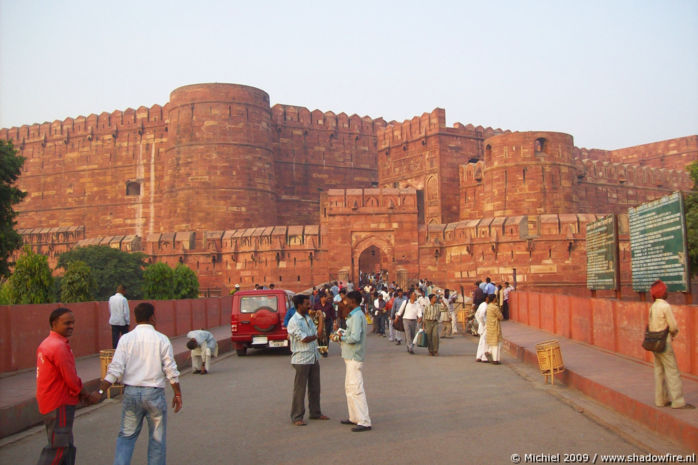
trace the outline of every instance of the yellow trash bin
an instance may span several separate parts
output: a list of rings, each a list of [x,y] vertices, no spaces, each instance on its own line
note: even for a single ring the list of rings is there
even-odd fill
[[[101,375],[100,379],[104,379],[107,373],[108,367],[111,362],[114,355],[115,351],[114,349],[106,349],[100,351],[100,355]],[[119,384],[113,384],[107,391],[107,398],[111,398],[111,390],[115,388],[120,389],[120,393],[124,392],[123,391],[123,385]]]
[[[562,373],[565,369],[558,340],[549,340],[536,344],[537,355],[540,371],[545,377],[547,383],[548,376],[550,378],[551,384],[554,384],[554,375],[557,374]]]

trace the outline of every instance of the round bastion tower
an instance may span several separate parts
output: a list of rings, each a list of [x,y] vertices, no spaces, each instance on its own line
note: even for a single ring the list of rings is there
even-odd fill
[[[572,157],[573,151],[573,136],[556,132],[515,132],[491,137],[484,141],[484,200],[483,213],[485,217],[570,213],[574,212],[575,205],[573,187],[575,180],[575,170]]]
[[[168,108],[168,133],[163,203],[166,216],[162,222],[162,231],[186,231],[225,230],[255,226],[274,225],[276,221],[275,175],[272,142],[271,112],[268,94],[260,89],[241,85],[216,83],[189,85],[178,88],[171,93]]]

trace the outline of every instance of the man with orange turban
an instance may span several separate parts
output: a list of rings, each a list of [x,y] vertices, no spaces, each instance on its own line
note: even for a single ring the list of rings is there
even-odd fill
[[[666,349],[662,352],[654,352],[655,404],[659,407],[670,406],[674,408],[691,409],[696,407],[686,403],[682,391],[682,385],[676,359],[671,342],[678,332],[678,327],[669,303],[665,300],[667,296],[667,285],[660,280],[656,280],[650,288],[650,293],[655,302],[650,306],[649,323],[649,331],[658,332],[669,328],[669,333],[666,340]]]

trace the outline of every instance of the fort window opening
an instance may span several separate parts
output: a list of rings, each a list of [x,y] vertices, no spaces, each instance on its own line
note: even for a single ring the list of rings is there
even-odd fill
[[[543,152],[543,153],[547,152],[547,140],[544,138],[539,138],[535,140],[535,152]]]
[[[491,159],[492,152],[492,148],[490,144],[489,143],[486,147],[485,152],[485,162],[489,162]]]
[[[129,196],[139,196],[140,194],[140,183],[136,182],[127,182],[126,187],[126,195]]]

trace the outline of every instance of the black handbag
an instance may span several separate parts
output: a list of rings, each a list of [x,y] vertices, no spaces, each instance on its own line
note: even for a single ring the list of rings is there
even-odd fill
[[[666,341],[669,331],[668,327],[661,331],[655,332],[649,331],[649,327],[647,325],[645,332],[644,339],[642,343],[642,346],[645,350],[658,353],[664,352],[666,348]]]
[[[403,332],[405,331],[404,326],[403,320],[402,316],[397,316],[394,321],[393,324],[393,328],[398,331]]]

